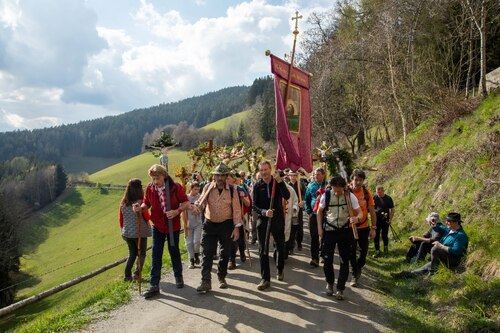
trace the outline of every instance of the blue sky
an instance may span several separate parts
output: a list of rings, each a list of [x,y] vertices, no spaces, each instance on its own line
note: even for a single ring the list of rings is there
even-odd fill
[[[256,77],[269,74],[269,60],[264,55],[266,48],[280,56],[290,50],[293,39],[291,18],[297,9],[306,18],[311,12],[328,10],[335,2],[323,0],[249,0],[245,1],[211,0],[160,1],[156,0],[0,0],[0,131],[46,127],[117,114],[140,108],[178,100],[235,85],[250,85]],[[305,18],[298,27],[302,31],[308,28]]]

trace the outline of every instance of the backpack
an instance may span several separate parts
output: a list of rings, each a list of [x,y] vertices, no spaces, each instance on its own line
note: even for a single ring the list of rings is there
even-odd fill
[[[323,229],[325,229],[326,224],[327,224],[334,227],[334,228],[338,228],[337,227],[332,225],[327,222],[327,213],[330,206],[331,193],[331,189],[328,189],[325,193],[325,207],[323,211],[322,221]],[[344,191],[344,197],[346,200],[346,206],[347,204],[347,195],[350,195],[350,192]],[[345,224],[347,225],[349,222],[349,221]]]
[[[365,201],[368,203],[369,199],[368,191],[365,185],[362,186],[363,192],[363,196]],[[368,217],[368,213],[366,217],[366,218],[358,224],[361,225],[363,224],[367,221]],[[353,193],[354,195],[352,188],[349,186],[348,188],[350,193]]]

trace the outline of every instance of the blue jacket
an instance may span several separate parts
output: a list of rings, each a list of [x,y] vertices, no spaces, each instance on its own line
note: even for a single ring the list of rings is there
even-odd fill
[[[449,247],[448,252],[449,253],[460,258],[466,253],[468,246],[468,237],[462,228],[461,228],[453,232],[450,231],[447,235],[442,238],[441,243],[446,246]]]
[[[430,228],[427,233],[426,233],[422,236],[425,238],[429,238],[431,243],[435,241],[440,241],[443,237],[444,236],[448,234],[449,230],[446,226],[441,223],[436,223],[436,225],[430,227]]]
[[[304,200],[306,212],[309,214],[313,213],[313,209],[315,205],[316,201],[316,191],[320,188],[325,188],[326,186],[326,182],[325,182],[321,185],[315,181],[313,181],[307,187]]]

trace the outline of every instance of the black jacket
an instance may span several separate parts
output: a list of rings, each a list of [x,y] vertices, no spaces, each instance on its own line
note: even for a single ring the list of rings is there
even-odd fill
[[[271,182],[267,184],[261,179],[254,185],[252,198],[253,200],[253,209],[258,215],[260,219],[266,216],[263,214],[264,210],[268,210],[270,206],[273,182],[275,182],[274,177]],[[274,216],[273,221],[276,217],[280,217],[284,218],[284,214],[283,207],[282,203],[283,199],[288,200],[290,197],[290,193],[284,182],[279,182],[281,183],[276,182],[275,196],[273,206],[274,212]]]

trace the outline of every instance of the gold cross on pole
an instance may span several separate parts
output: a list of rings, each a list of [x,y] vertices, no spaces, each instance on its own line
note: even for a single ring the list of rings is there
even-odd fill
[[[297,11],[296,10],[295,17],[290,18],[293,20],[291,21],[295,20],[295,30],[293,31],[294,35],[297,35],[299,33],[298,28],[298,20],[303,18],[303,16],[298,14],[300,13]]]

